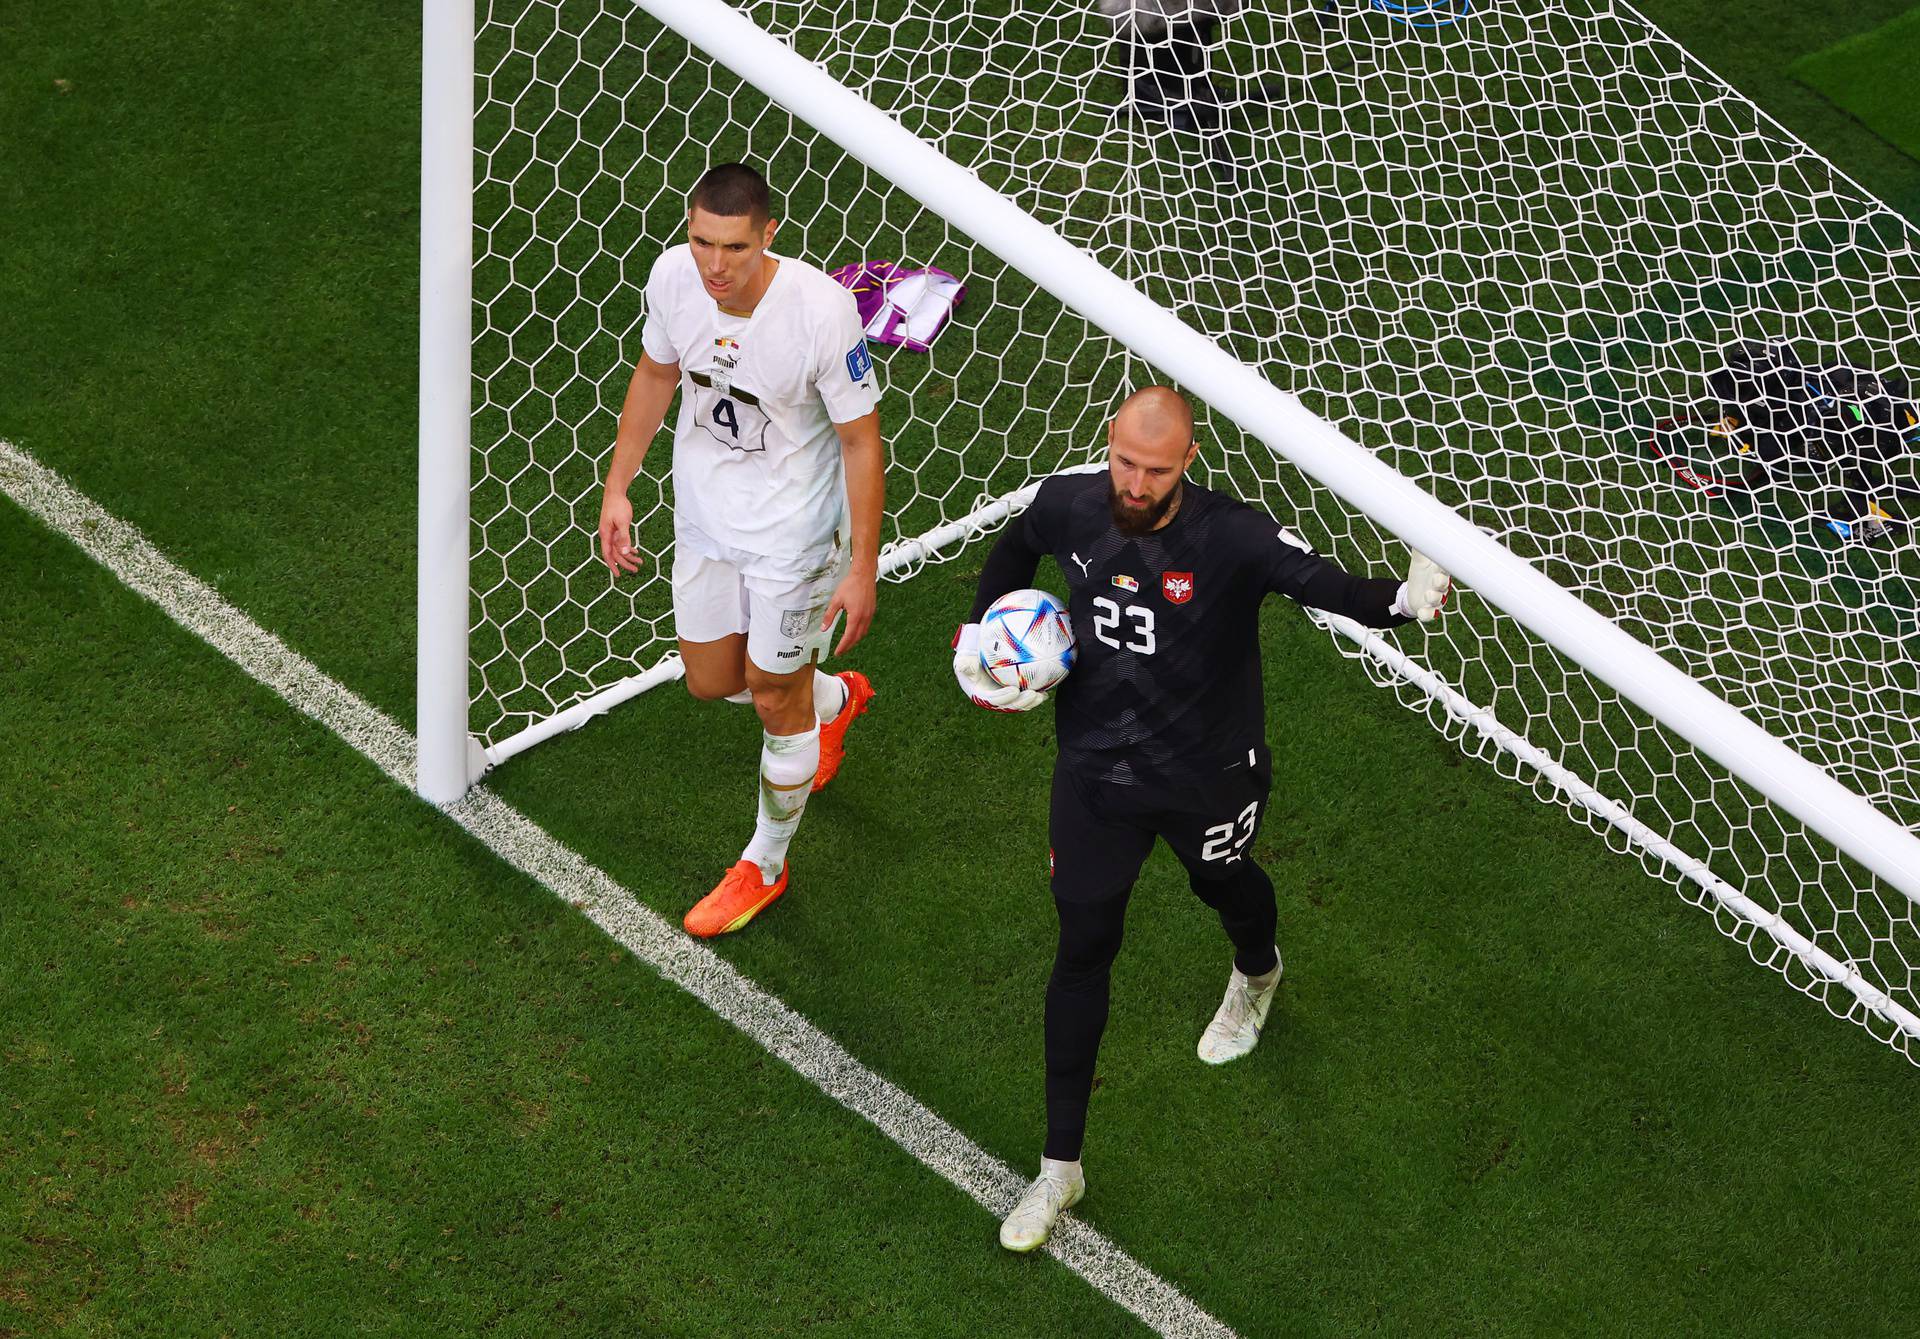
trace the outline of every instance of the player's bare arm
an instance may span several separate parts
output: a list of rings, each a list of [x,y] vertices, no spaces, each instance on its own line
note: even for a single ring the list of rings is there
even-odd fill
[[[823,629],[831,628],[836,617],[844,611],[847,623],[834,654],[844,654],[859,642],[869,630],[876,610],[879,536],[884,504],[884,451],[877,411],[835,427],[843,452],[851,530],[850,568],[836,589],[824,614]]]
[[[627,490],[643,463],[651,441],[660,428],[679,384],[679,364],[660,364],[643,352],[636,365],[620,416],[613,453],[606,479],[598,530],[601,557],[617,580],[618,573],[640,571],[640,556],[631,539],[632,507]]]

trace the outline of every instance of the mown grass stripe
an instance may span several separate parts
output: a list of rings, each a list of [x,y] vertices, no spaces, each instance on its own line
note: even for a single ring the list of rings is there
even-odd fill
[[[637,900],[632,893],[495,794],[478,786],[443,812],[499,856],[579,910],[620,945],[709,1008],[998,1217],[1011,1210],[1024,1186],[1024,1179],[898,1086],[872,1071],[808,1020]],[[336,681],[159,551],[134,527],[105,511],[21,448],[0,439],[0,490],[295,708],[324,726],[411,792],[416,742],[405,728]],[[1044,1249],[1102,1293],[1164,1336],[1231,1336],[1233,1332],[1096,1230],[1069,1217]]]

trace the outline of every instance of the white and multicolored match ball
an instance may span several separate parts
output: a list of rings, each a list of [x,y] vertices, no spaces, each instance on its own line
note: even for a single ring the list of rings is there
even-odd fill
[[[1072,669],[1075,657],[1075,642],[1068,611],[1059,598],[1039,589],[1022,589],[1005,594],[991,604],[981,619],[979,642],[982,665],[988,676],[1003,686],[1046,692],[1058,685]]]

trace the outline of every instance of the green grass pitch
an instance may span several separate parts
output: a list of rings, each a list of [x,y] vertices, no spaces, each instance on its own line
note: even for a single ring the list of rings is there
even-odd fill
[[[221,660],[19,511],[0,507],[0,1335],[421,1334],[1121,1335],[1139,1326],[1054,1263],[1005,1257],[983,1212]],[[1261,1051],[1219,1072],[1191,1056],[1226,974],[1223,940],[1162,855],[1136,893],[1093,1110],[1085,1217],[1240,1333],[1909,1333],[1920,1182],[1910,1150],[1920,1091],[1901,1058],[1790,990],[1635,864],[1442,741],[1372,688],[1299,617],[1276,607],[1266,623],[1277,789],[1258,853],[1277,880],[1288,981]],[[347,0],[334,6],[74,5],[0,17],[0,436],[27,447],[341,681],[401,720],[411,720],[417,13]],[[882,691],[841,780],[810,812],[790,897],[723,953],[998,1156],[1026,1168],[1039,1152],[1039,1004],[1053,936],[1044,887],[1047,724],[957,710],[944,652],[979,554],[884,591],[880,624],[859,659]],[[671,916],[745,838],[754,723],[667,690],[517,760],[494,783],[516,806]],[[1788,76],[1792,59],[1898,15],[1898,0],[1659,1],[1647,14],[1883,199],[1920,218],[1920,168]]]
[[[1804,57],[1793,66],[1793,74],[1911,158],[1920,159],[1920,112],[1911,95],[1916,69],[1920,69],[1920,7],[1877,29],[1853,36],[1828,49]]]

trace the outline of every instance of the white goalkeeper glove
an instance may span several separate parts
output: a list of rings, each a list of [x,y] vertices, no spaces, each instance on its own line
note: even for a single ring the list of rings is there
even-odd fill
[[[1420,552],[1409,549],[1410,563],[1408,578],[1400,586],[1392,609],[1397,614],[1422,621],[1430,621],[1437,617],[1451,590],[1451,577],[1447,572]]]
[[[962,690],[975,705],[992,710],[1007,712],[1026,712],[1045,702],[1045,694],[1032,690],[1000,685],[986,672],[979,651],[980,624],[968,623],[960,626],[955,634],[953,667],[955,676]]]

